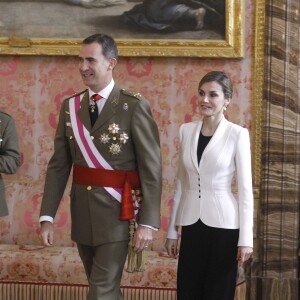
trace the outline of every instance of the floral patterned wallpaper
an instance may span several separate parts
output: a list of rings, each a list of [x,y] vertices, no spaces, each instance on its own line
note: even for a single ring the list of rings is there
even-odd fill
[[[13,116],[16,121],[20,139],[20,144],[22,155],[22,166],[16,175],[5,176],[7,200],[9,205],[10,215],[0,219],[0,243],[35,244],[40,244],[37,233],[39,227],[38,220],[46,167],[53,150],[53,139],[57,123],[61,102],[66,97],[85,88],[82,84],[77,67],[76,58],[72,57],[30,56],[0,56],[0,108]],[[160,132],[163,166],[163,187],[161,221],[161,230],[156,233],[156,239],[152,247],[156,249],[162,249],[170,211],[171,200],[173,195],[179,147],[178,132],[181,123],[196,120],[199,116],[197,105],[197,90],[198,82],[205,73],[212,70],[224,70],[232,79],[234,83],[234,96],[225,116],[231,121],[251,129],[251,91],[253,44],[252,25],[252,7],[249,3],[246,8],[245,33],[246,38],[245,55],[243,59],[168,58],[149,57],[145,58],[138,57],[120,58],[114,74],[115,80],[123,87],[142,94],[150,101],[154,117],[158,124]],[[56,217],[55,245],[74,245],[70,238],[69,191],[69,184]]]

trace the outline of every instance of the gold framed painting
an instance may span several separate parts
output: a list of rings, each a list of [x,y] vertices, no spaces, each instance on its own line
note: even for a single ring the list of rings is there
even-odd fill
[[[169,0],[68,0],[60,1],[56,0],[8,1],[0,0],[0,54],[33,55],[77,55],[79,45],[84,37],[97,32],[103,32],[113,36],[117,42],[121,56],[203,57],[241,58],[244,54],[244,1],[226,0],[204,0],[200,1],[196,0],[175,1]]]

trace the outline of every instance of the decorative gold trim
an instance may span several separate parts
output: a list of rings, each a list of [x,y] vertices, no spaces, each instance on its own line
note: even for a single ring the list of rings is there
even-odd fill
[[[177,40],[157,39],[133,40],[117,39],[120,56],[150,56],[173,57],[209,57],[232,58],[242,58],[244,55],[244,1],[226,0],[226,33],[225,40]],[[0,39],[0,54],[17,55],[77,55],[78,53],[81,40],[77,39],[53,39],[22,37],[5,37]]]
[[[252,154],[253,176],[254,189],[255,195],[255,199],[258,199],[259,193],[259,189],[261,178],[261,157],[262,143],[261,139],[262,117],[263,90],[264,74],[264,37],[265,15],[265,0],[258,0],[254,2],[255,8],[254,28],[255,32],[254,36],[253,55],[252,82],[253,91],[252,96],[252,126],[251,130],[252,138]]]

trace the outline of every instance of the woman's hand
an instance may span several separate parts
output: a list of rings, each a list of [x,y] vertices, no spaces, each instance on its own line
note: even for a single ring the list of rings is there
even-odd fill
[[[238,248],[237,258],[239,266],[242,266],[246,260],[247,261],[250,258],[252,257],[253,249],[254,248],[242,246]]]
[[[169,256],[173,258],[177,258],[178,254],[178,240],[176,239],[167,239],[165,245],[165,247],[167,251]]]

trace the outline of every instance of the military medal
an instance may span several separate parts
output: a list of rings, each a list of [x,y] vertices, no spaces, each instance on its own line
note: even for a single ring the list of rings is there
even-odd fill
[[[122,151],[122,145],[126,144],[129,138],[128,134],[126,132],[122,131],[119,125],[120,124],[113,123],[109,125],[108,129],[108,133],[102,133],[99,139],[102,144],[109,144],[108,146],[109,152],[113,155],[117,155],[121,153]]]
[[[113,155],[118,155],[121,151],[121,146],[118,144],[111,144],[111,146],[109,146],[109,152]]]
[[[95,105],[96,105],[95,101],[91,101],[90,105],[90,109],[92,113],[95,111]]]
[[[110,124],[108,130],[111,134],[116,134],[118,133],[120,129],[118,124],[112,123],[114,124]]]
[[[119,139],[122,144],[126,144],[126,143],[129,138],[127,134],[128,133],[123,132],[122,134],[121,132]]]
[[[124,103],[123,108],[123,110],[128,111],[128,104],[126,103]]]
[[[101,143],[105,144],[109,143],[110,139],[111,139],[108,134],[104,133],[100,136],[100,139]]]

